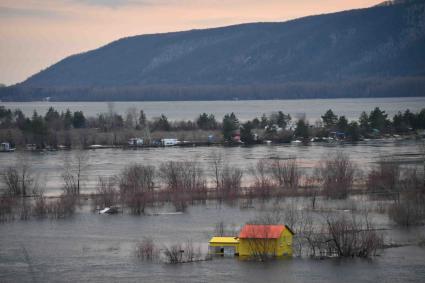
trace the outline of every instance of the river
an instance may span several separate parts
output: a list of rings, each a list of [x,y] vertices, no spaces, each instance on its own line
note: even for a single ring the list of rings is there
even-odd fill
[[[112,103],[114,111],[119,114],[124,115],[129,108],[133,107],[144,110],[148,118],[157,117],[163,113],[171,120],[193,120],[202,112],[210,113],[214,114],[217,119],[221,119],[226,114],[234,112],[239,119],[243,121],[279,110],[291,114],[292,117],[297,118],[305,116],[309,121],[313,122],[320,118],[328,109],[332,109],[337,115],[345,115],[349,120],[358,119],[362,111],[370,112],[375,107],[379,107],[387,112],[390,118],[399,111],[403,111],[409,108],[412,112],[416,112],[425,107],[425,97],[407,97],[397,98],[366,98],[356,99],[352,98],[342,99],[275,100],[251,100],[229,101],[183,101],[149,102],[116,102]],[[108,103],[104,102],[0,102],[0,104],[7,108],[14,109],[19,108],[27,115],[31,115],[35,109],[39,114],[44,114],[49,107],[53,107],[59,111],[66,111],[67,108],[73,111],[83,111],[86,116],[95,116],[100,113],[109,112]]]

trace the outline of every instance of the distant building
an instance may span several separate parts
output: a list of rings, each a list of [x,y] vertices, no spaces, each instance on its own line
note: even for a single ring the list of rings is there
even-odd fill
[[[166,138],[168,139],[161,139],[161,142],[162,146],[173,146],[178,144],[180,142],[176,139],[172,139]]]
[[[15,149],[11,147],[10,143],[6,142],[2,142],[4,143],[0,143],[0,152],[13,152]]]
[[[141,138],[132,138],[128,140],[128,144],[131,146],[142,146],[144,144],[144,140]]]

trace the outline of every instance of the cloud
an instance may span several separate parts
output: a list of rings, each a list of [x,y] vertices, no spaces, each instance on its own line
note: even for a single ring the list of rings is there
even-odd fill
[[[107,0],[67,0],[67,2],[71,2],[85,4],[93,6],[99,6],[115,8],[132,5],[153,5],[157,2],[164,2],[160,0]]]
[[[34,18],[62,18],[65,16],[60,11],[43,9],[32,8],[10,7],[4,7],[0,6],[0,17],[5,18],[24,17],[29,18],[27,17]]]

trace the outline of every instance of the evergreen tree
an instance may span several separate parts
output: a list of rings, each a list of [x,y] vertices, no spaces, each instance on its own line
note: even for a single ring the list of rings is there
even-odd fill
[[[75,111],[73,117],[73,123],[72,123],[74,128],[83,128],[85,127],[86,119],[82,111]]]
[[[359,119],[359,124],[361,131],[366,132],[370,130],[369,118],[368,114],[364,111],[363,111],[360,116]]]
[[[360,139],[360,129],[359,124],[355,121],[353,121],[349,123],[347,129],[347,136],[353,141],[359,141]]]
[[[234,113],[232,112],[230,115],[228,114],[225,115],[223,119],[223,125],[222,127],[223,137],[225,141],[230,142],[232,141],[232,137],[234,133],[238,128],[239,130],[239,122]]]
[[[294,134],[297,137],[305,139],[309,138],[309,126],[307,122],[306,123],[304,119],[299,119],[301,120],[298,120]]]
[[[34,112],[31,121],[31,130],[33,137],[34,142],[36,143],[37,147],[42,148],[44,148],[46,141],[46,140],[48,133],[48,129],[46,124],[42,116],[39,116],[35,110]]]
[[[217,123],[214,115],[213,114],[209,114],[203,113],[197,118],[196,122],[197,126],[201,129],[206,130],[216,129],[217,127]]]
[[[241,139],[246,145],[252,144],[255,142],[253,133],[252,132],[252,131],[254,127],[252,122],[250,121],[249,121],[241,125]]]
[[[64,115],[63,112],[61,116],[62,116],[63,126],[65,130],[69,130],[71,128],[73,120],[72,114],[70,110],[68,108]]]
[[[327,129],[331,129],[336,126],[336,124],[338,120],[338,116],[334,114],[332,110],[330,109],[328,110],[327,110],[325,114],[322,116],[321,117],[323,121],[324,125]]]
[[[266,115],[267,114],[263,114],[261,118],[260,125],[263,129],[264,128],[269,125],[269,121]]]
[[[389,122],[387,118],[388,115],[378,107],[377,107],[370,113],[369,118],[369,123],[371,128],[381,130],[379,131],[383,131],[389,124]]]
[[[153,130],[171,131],[171,126],[168,121],[168,119],[164,114],[160,114],[162,115],[155,121],[154,120],[153,126]]]
[[[345,116],[340,116],[339,118],[336,126],[338,130],[342,132],[346,132],[348,128],[348,121]]]
[[[146,127],[147,125],[147,118],[143,110],[140,110],[139,119],[139,125],[141,129],[142,127],[142,129]]]

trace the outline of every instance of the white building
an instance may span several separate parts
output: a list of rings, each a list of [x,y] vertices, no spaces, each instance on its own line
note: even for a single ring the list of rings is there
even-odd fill
[[[11,152],[15,150],[14,148],[11,148],[10,143],[6,142],[2,142],[4,143],[0,143],[0,152]]]
[[[131,146],[140,146],[144,144],[144,140],[141,138],[132,138],[128,140],[128,144]]]
[[[164,146],[173,146],[178,144],[180,142],[176,139],[161,139],[161,144]]]

